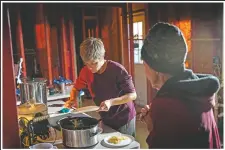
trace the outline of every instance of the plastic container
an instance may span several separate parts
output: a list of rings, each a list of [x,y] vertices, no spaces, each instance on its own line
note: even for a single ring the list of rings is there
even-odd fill
[[[85,94],[84,91],[80,90],[77,98],[77,106],[78,108],[82,107],[82,101],[84,97]]]

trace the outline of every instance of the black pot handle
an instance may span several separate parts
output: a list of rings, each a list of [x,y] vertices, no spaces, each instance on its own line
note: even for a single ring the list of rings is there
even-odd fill
[[[90,137],[92,137],[96,135],[101,134],[103,131],[103,129],[99,127],[98,128],[96,133],[90,133]]]

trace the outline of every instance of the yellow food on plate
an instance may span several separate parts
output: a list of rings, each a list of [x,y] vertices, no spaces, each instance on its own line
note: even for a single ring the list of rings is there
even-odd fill
[[[125,140],[129,138],[125,136],[112,136],[112,137],[108,139],[108,141],[109,143],[118,144],[123,140]]]

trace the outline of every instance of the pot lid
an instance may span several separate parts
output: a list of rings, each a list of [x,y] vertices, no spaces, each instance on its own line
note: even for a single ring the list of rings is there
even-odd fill
[[[17,107],[17,111],[19,115],[24,115],[35,114],[41,112],[47,111],[47,106],[45,104],[41,103],[33,103],[27,102],[18,106]]]

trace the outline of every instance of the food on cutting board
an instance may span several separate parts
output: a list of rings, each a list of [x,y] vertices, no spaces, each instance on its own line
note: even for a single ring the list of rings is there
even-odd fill
[[[109,143],[118,144],[123,140],[125,140],[129,138],[125,136],[112,136],[112,137],[108,139],[108,141]]]

